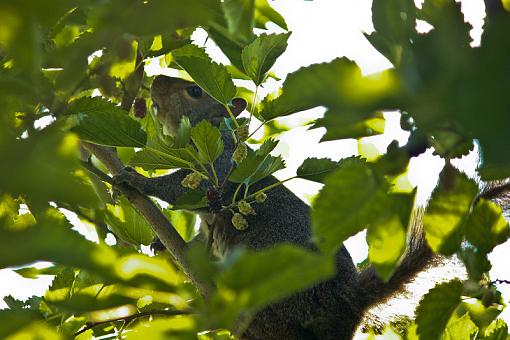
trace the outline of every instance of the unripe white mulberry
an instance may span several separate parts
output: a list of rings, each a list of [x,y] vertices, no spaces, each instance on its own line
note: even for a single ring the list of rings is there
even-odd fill
[[[242,143],[240,143],[236,148],[232,156],[232,160],[233,160],[239,164],[240,162],[246,158],[247,154],[247,148],[246,144]]]
[[[239,213],[234,213],[231,221],[232,221],[233,226],[238,230],[243,230],[247,229],[248,225],[248,224],[245,218]]]
[[[197,172],[193,172],[189,174],[181,181],[181,185],[184,187],[192,189],[197,189],[204,177],[201,173]]]
[[[239,141],[239,142],[243,142],[247,140],[249,135],[249,129],[248,125],[241,125],[237,130],[237,137]]]
[[[246,216],[247,215],[255,215],[255,212],[251,205],[248,202],[244,201],[240,201],[237,206],[241,214]]]
[[[260,192],[255,195],[255,201],[258,203],[262,203],[267,199],[267,195],[263,192]]]

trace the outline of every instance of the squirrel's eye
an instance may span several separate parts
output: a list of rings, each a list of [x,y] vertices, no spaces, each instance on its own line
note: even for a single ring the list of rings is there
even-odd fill
[[[186,88],[187,93],[191,96],[191,97],[196,98],[200,97],[202,94],[202,89],[198,86],[194,85]]]

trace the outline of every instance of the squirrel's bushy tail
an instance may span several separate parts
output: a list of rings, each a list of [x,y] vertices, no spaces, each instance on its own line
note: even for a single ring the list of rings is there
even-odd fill
[[[411,281],[416,275],[427,267],[436,262],[437,258],[426,244],[422,226],[423,211],[421,209],[415,212],[410,232],[410,240],[406,252],[402,261],[397,269],[389,281],[385,282],[379,278],[374,269],[370,267],[360,272],[358,279],[359,279],[356,294],[363,310],[367,309],[373,305],[384,302],[398,292],[403,291],[403,286]]]

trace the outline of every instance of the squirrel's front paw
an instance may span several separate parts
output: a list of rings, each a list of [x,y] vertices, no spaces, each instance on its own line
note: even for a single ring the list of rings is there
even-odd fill
[[[137,189],[137,185],[136,185],[138,177],[143,177],[142,175],[138,174],[134,168],[127,166],[116,175],[112,177],[112,195],[115,201],[120,194],[127,194],[130,190]]]

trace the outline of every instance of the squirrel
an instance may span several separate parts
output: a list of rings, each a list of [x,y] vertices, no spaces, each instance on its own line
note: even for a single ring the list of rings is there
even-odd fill
[[[367,309],[376,304],[383,302],[396,293],[402,290],[404,285],[429,264],[433,256],[424,239],[422,231],[414,231],[407,253],[392,278],[387,282],[383,282],[372,267],[359,272],[346,248],[342,246],[335,256],[336,273],[334,277],[264,308],[256,314],[239,338],[257,340],[344,339],[352,338]],[[211,243],[211,251],[218,257],[224,256],[235,247],[240,245],[252,249],[264,249],[279,243],[286,242],[314,251],[319,251],[311,240],[310,207],[284,186],[280,185],[268,191],[267,199],[256,208],[256,215],[246,215],[248,229],[238,230],[232,224],[232,214],[228,211],[211,211],[204,208],[196,211],[202,219],[201,232]],[[182,116],[187,116],[193,125],[204,119],[216,126],[229,114],[224,106],[217,102],[197,85],[182,79],[160,75],[154,79],[151,89],[151,96],[159,120],[162,124],[166,133],[174,134],[179,125]],[[147,195],[159,198],[171,204],[188,190],[180,184],[191,171],[182,169],[164,176],[148,178],[131,169],[127,169],[116,177],[117,184],[127,184]],[[222,136],[225,145],[223,154],[214,162],[220,184],[228,176],[232,155],[236,146],[231,133],[226,131]],[[235,184],[226,181],[220,196],[224,203],[230,202],[234,194]],[[278,181],[271,175],[254,184],[250,189],[255,192]],[[236,97],[232,102],[231,111],[237,117],[246,107],[246,101]]]

